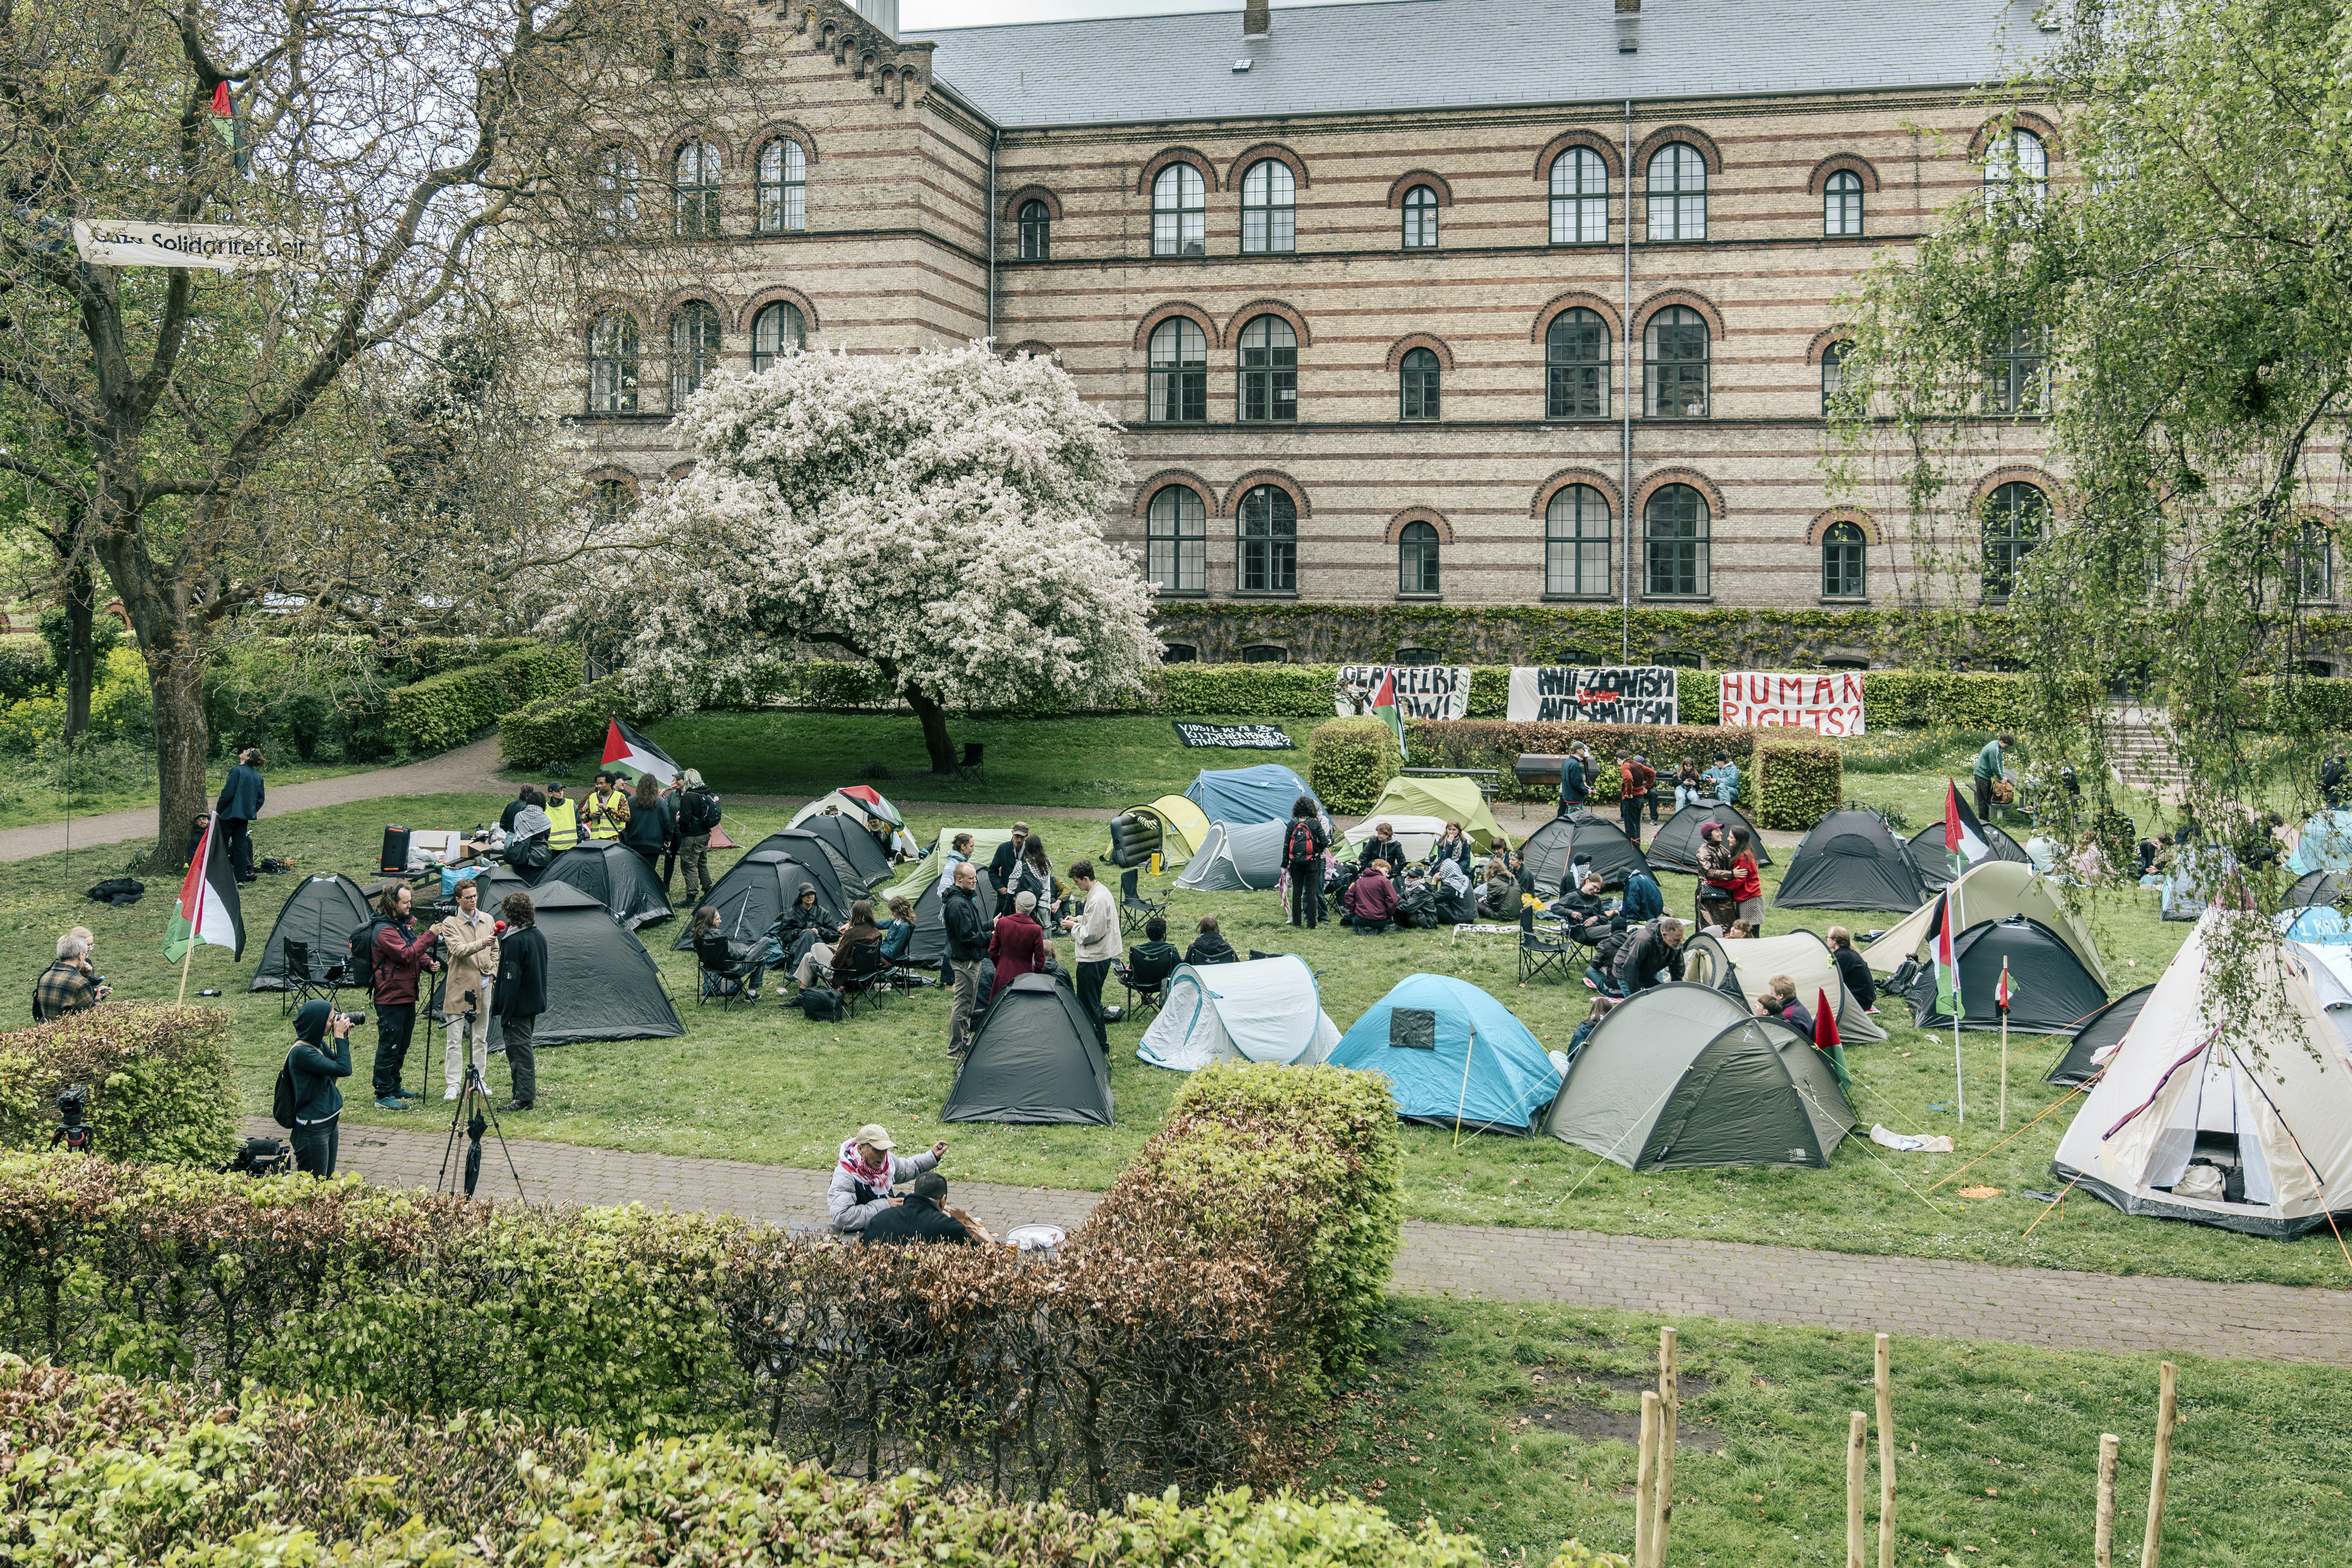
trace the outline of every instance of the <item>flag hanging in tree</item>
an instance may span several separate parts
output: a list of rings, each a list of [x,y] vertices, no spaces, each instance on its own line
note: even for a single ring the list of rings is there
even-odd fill
[[[176,910],[168,929],[164,950],[168,962],[180,963],[194,945],[208,944],[230,948],[235,957],[241,958],[245,934],[236,884],[216,815],[208,818],[204,834],[180,889]]]
[[[677,763],[654,743],[614,717],[611,718],[602,761],[606,768],[621,767],[653,777],[658,784],[673,783],[682,771]]]
[[[236,118],[228,81],[224,79],[216,83],[208,105],[210,113],[219,121],[215,128],[224,143],[232,153],[235,168],[238,174],[249,175],[249,154],[244,144],[243,125]]]
[[[1955,784],[1948,778],[1948,797],[1945,819],[1945,846],[1950,858],[1952,874],[1955,878],[1992,852],[1980,826],[1970,808],[1963,803]]]
[[[1835,1011],[1823,989],[1817,989],[1817,1001],[1814,1017],[1814,1046],[1827,1056],[1842,1089],[1851,1093],[1853,1081],[1842,1054],[1842,1042],[1835,1018]]]
[[[1959,979],[1957,965],[1954,923],[1951,899],[1948,891],[1939,896],[1927,934],[1936,971],[1938,1010],[1956,1019],[1959,1016],[1961,1002]]]
[[[1371,702],[1371,715],[1386,722],[1395,736],[1399,749],[1401,763],[1408,758],[1407,748],[1395,693],[1393,668],[1383,670],[1381,680]]]

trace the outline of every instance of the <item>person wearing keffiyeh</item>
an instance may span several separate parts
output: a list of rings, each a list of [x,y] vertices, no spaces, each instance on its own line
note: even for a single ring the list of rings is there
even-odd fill
[[[935,1168],[947,1150],[945,1141],[935,1142],[928,1152],[906,1156],[896,1155],[888,1131],[877,1124],[867,1124],[843,1142],[828,1190],[827,1204],[834,1229],[840,1234],[860,1232],[874,1216],[895,1205],[889,1188]]]

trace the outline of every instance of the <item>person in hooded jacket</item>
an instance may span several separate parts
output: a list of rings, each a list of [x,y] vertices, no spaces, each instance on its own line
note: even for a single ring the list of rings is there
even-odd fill
[[[1207,915],[1200,918],[1195,940],[1190,944],[1184,955],[1184,962],[1194,966],[1239,962],[1238,955],[1228,941],[1222,935],[1217,916]]]
[[[948,1054],[959,1059],[968,1052],[971,1037],[971,1021],[979,1006],[981,973],[988,955],[990,933],[977,903],[977,871],[967,858],[950,868],[951,883],[941,897],[940,910],[945,940],[945,957],[954,993]]]
[[[537,1019],[547,1006],[548,951],[544,935],[535,929],[535,908],[528,893],[519,890],[506,895],[500,907],[506,929],[500,940],[498,976],[493,987],[495,1007],[500,1021],[504,1052],[510,1072],[510,1099],[499,1109],[503,1113],[531,1110],[536,1091],[533,1037]]]
[[[352,1069],[348,1034],[352,1026],[350,1015],[337,1011],[322,999],[305,1002],[293,1019],[297,1041],[286,1061],[294,1093],[294,1120],[290,1139],[297,1169],[314,1175],[329,1178],[334,1174],[338,1152],[339,1120],[343,1102],[338,1080],[350,1077]]]

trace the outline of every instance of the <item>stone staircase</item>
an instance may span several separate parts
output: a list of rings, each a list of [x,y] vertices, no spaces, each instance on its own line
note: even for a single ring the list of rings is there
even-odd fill
[[[2108,708],[2109,733],[2114,745],[2113,766],[2117,779],[2126,785],[2147,794],[2168,805],[2179,805],[2185,795],[2185,775],[2173,752],[2169,727],[2163,710],[2117,702]]]

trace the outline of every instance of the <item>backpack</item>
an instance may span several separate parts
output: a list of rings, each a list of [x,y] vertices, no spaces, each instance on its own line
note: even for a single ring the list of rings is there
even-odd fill
[[[343,984],[348,986],[365,989],[372,994],[375,984],[374,950],[376,932],[390,923],[378,914],[352,934],[347,952]],[[280,1125],[292,1125],[289,1121],[280,1117]]]
[[[1294,818],[1288,838],[1286,857],[1291,862],[1296,863],[1312,860],[1318,853],[1315,842],[1315,830],[1313,823],[1307,817]]]
[[[843,994],[838,989],[811,986],[803,989],[797,1000],[807,1021],[840,1022],[845,1017]]]
[[[291,1130],[297,1125],[296,1092],[290,1070],[291,1052],[289,1051],[276,1079],[273,1091],[273,1120],[278,1125]]]
[[[707,789],[689,789],[684,793],[680,803],[678,832],[688,835],[699,835],[710,832],[718,826],[722,817],[722,809],[715,795]]]
[[[550,834],[540,834],[525,839],[509,840],[505,854],[508,866],[519,871],[541,872],[552,863],[553,852],[549,842]]]

